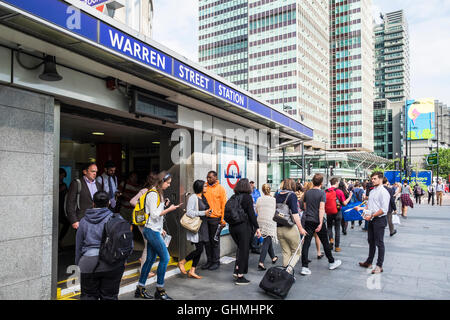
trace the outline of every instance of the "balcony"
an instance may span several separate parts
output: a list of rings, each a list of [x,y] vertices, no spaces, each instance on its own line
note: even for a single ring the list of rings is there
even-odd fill
[[[388,87],[390,86],[385,87],[385,91],[386,93],[391,92],[398,91],[402,91],[404,90],[404,86],[402,85],[400,86]]]
[[[385,40],[389,40],[400,39],[404,37],[403,32],[401,32],[397,31],[396,33],[394,32],[395,33],[385,35],[384,38]],[[397,33],[399,34],[396,34]]]
[[[402,46],[404,45],[404,41],[402,40],[395,40],[393,41],[386,41],[384,45],[385,47],[398,46]]]
[[[391,47],[384,50],[384,54],[389,54],[397,52],[403,52],[403,50],[404,50],[402,46],[397,46],[399,47]]]
[[[395,75],[392,73],[386,73],[385,76],[385,80],[395,79],[399,78],[403,78],[405,75],[403,74],[399,75]]]

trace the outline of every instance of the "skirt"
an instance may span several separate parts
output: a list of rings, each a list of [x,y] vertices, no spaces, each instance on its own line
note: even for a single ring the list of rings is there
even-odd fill
[[[402,194],[401,197],[402,207],[406,207],[408,206],[412,208],[414,207],[414,205],[409,195],[410,194]]]

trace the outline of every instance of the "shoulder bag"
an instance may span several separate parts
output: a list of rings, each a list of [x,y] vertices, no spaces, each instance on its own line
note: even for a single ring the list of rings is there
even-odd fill
[[[277,224],[284,226],[292,226],[296,224],[293,220],[292,216],[292,212],[288,205],[286,203],[289,197],[292,193],[288,193],[284,202],[282,203],[277,203],[276,206],[275,215],[274,213],[273,221],[277,222]]]
[[[184,214],[180,220],[180,223],[182,227],[193,233],[198,233],[199,230],[202,223],[202,219],[198,216],[193,218],[187,215],[187,213],[184,213]],[[198,197],[196,200],[196,209],[198,212]]]

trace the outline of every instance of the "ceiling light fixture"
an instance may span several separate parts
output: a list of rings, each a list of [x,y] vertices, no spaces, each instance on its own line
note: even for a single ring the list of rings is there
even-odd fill
[[[105,134],[102,132],[92,132],[92,136],[93,135],[103,136]]]

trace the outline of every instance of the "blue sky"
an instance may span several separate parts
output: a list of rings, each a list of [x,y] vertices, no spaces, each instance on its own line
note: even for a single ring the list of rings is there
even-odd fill
[[[450,105],[450,0],[372,0],[374,18],[378,20],[379,12],[388,12],[402,9],[405,10],[409,26],[410,41],[411,85],[411,97],[416,99],[432,97]],[[154,0],[155,12],[153,27],[153,39],[160,43],[193,61],[198,61],[197,47],[198,43],[198,0]]]

